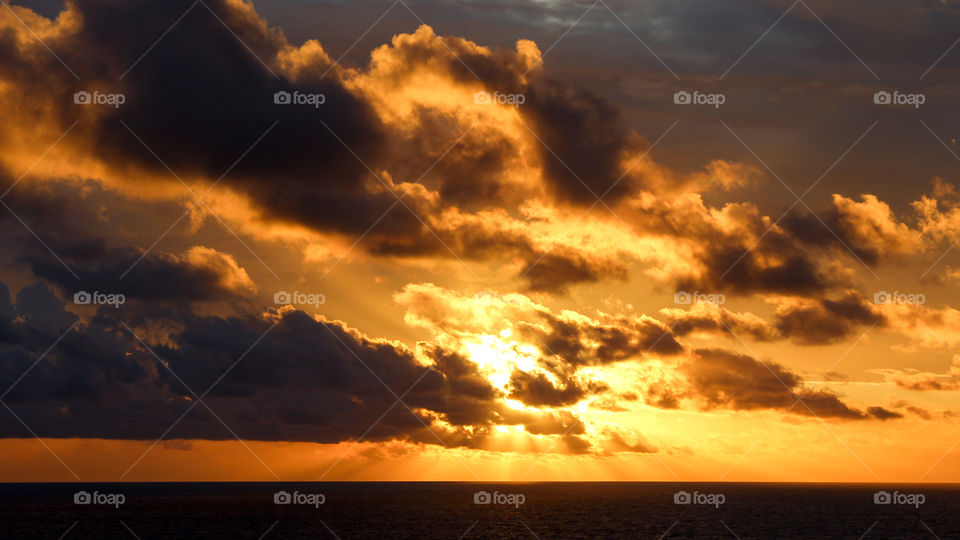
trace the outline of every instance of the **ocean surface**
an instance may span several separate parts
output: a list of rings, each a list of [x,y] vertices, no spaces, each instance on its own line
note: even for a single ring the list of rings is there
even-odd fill
[[[405,483],[135,483],[113,484],[0,484],[0,538],[100,539],[241,538],[488,539],[747,538],[960,539],[960,485],[637,483]]]

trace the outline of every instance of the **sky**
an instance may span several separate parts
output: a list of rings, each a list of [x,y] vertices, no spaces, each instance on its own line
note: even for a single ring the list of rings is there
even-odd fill
[[[952,1],[854,2],[743,0],[724,2],[414,1],[74,0],[6,3],[0,11],[0,400],[0,481],[436,480],[955,482],[960,474],[960,247],[958,96],[960,3]]]

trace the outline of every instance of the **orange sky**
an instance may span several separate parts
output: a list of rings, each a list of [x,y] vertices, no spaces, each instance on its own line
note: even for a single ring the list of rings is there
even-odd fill
[[[297,43],[247,2],[223,0],[178,20],[178,6],[112,11],[72,1],[54,18],[17,5],[0,13],[0,108],[7,120],[0,129],[3,243],[0,304],[0,479],[5,481],[306,480],[560,480],[953,482],[960,472],[957,425],[960,414],[960,296],[956,294],[960,211],[952,137],[925,126],[946,159],[899,180],[896,194],[873,180],[902,153],[877,142],[890,124],[926,110],[872,102],[877,87],[868,69],[840,95],[872,109],[845,122],[844,142],[805,159],[817,199],[778,176],[787,141],[768,151],[781,127],[759,125],[754,112],[738,117],[736,92],[715,107],[677,102],[674,92],[713,91],[692,66],[670,68],[682,54],[651,58],[632,84],[663,87],[656,103],[642,107],[604,86],[575,84],[551,69],[551,44],[515,36],[511,47],[485,45],[479,28],[468,39],[422,23],[366,44],[360,61],[345,60],[318,35]],[[706,135],[685,134],[691,106],[729,146],[693,151],[681,165],[675,145]],[[121,305],[86,305],[75,294],[124,295]],[[728,72],[742,86],[764,71],[749,63]],[[103,32],[127,19],[142,24],[143,33]]]

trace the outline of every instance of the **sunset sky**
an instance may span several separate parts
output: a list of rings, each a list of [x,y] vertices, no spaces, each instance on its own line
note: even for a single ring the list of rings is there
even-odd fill
[[[960,135],[960,1],[550,1],[96,0],[16,1],[0,12],[0,481],[337,480],[565,480],[954,482],[960,478]]]

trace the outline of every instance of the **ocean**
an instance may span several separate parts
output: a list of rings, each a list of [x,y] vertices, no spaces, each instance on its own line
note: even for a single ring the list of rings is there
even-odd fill
[[[101,539],[111,538],[284,539],[312,538],[355,539],[574,539],[669,538],[750,539],[795,538],[903,539],[960,538],[960,485],[920,484],[614,483],[472,483],[462,482],[326,483],[204,483],[0,484],[0,538]]]

